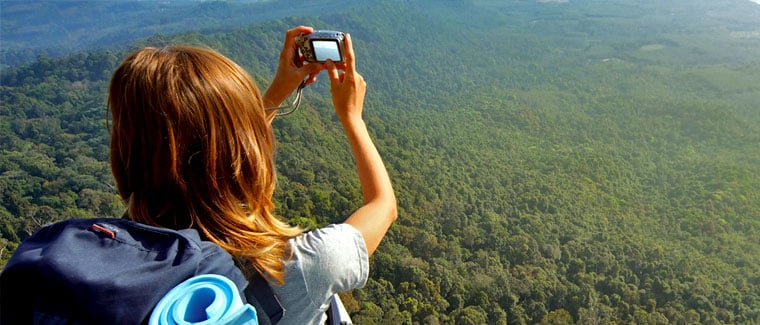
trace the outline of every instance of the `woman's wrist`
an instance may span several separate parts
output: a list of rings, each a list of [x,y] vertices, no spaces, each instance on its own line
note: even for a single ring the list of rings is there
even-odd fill
[[[362,116],[361,113],[357,113],[359,114],[349,114],[341,116],[339,116],[339,119],[344,128],[349,128],[358,126],[362,126],[366,127]]]
[[[264,106],[264,108],[269,108],[278,107],[283,103],[287,96],[283,97],[283,96],[274,95],[273,92],[270,87],[266,91],[262,97],[262,102]]]

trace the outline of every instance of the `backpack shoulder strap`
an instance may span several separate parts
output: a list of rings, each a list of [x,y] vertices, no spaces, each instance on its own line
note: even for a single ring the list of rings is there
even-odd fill
[[[256,308],[259,321],[259,325],[268,325],[277,324],[284,314],[284,310],[275,295],[268,282],[256,271],[255,274],[252,278],[249,278],[249,286],[244,290],[247,302]]]

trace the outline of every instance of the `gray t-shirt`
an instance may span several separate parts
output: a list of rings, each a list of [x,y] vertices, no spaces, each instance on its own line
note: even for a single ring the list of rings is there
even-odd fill
[[[279,324],[323,324],[327,318],[325,312],[329,306],[329,301],[334,293],[363,287],[367,282],[369,267],[367,250],[362,234],[352,226],[347,224],[334,224],[323,228],[311,231],[290,240],[291,247],[293,251],[292,259],[285,261],[284,267],[286,272],[283,286],[272,286],[274,291],[285,311]]]

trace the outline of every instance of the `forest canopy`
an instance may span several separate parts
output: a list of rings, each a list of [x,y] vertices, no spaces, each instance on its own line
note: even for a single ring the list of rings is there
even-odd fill
[[[156,35],[125,45],[57,57],[40,56],[33,62],[3,69],[0,81],[0,261],[3,265],[18,244],[43,224],[63,219],[121,215],[124,209],[110,176],[105,92],[112,71],[129,49],[147,45],[192,44],[215,48],[247,68],[263,90],[273,74],[285,29],[298,25],[347,31],[355,41],[359,69],[368,82],[365,118],[390,171],[399,202],[399,218],[371,260],[371,275],[366,287],[341,295],[356,324],[605,324],[614,323],[687,324],[760,323],[760,167],[760,24],[760,6],[745,0],[691,1],[525,1],[479,1],[380,1],[346,10],[265,20],[230,30]],[[312,228],[344,220],[362,201],[348,147],[330,105],[327,77],[322,77],[305,91],[303,106],[296,114],[275,120],[278,177],[277,214],[295,224]],[[268,6],[288,6],[290,1],[271,1]]]

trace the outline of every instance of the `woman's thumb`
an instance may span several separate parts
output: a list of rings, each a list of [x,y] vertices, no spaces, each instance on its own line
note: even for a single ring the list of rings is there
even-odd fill
[[[334,63],[330,60],[328,60],[325,64],[331,83],[336,84],[334,83],[340,82],[340,79],[338,70]]]

